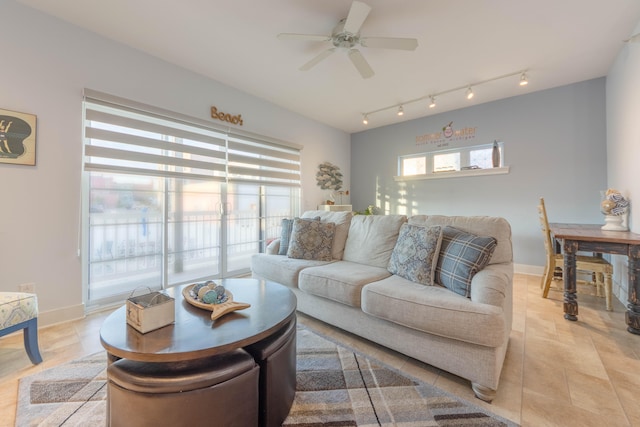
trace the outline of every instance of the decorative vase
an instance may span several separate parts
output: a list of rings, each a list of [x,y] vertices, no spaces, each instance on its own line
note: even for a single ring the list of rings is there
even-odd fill
[[[605,224],[601,228],[602,230],[613,231],[627,231],[628,229],[624,223],[624,219],[623,215],[605,215]]]
[[[494,168],[499,167],[501,162],[500,159],[500,150],[497,141],[494,141],[493,145],[492,154],[492,163]]]

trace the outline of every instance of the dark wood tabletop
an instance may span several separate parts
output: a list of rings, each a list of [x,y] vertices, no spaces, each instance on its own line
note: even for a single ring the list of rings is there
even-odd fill
[[[175,323],[144,334],[141,333],[126,323],[126,306],[121,307],[107,317],[100,330],[101,343],[111,357],[154,362],[172,362],[192,360],[223,353],[255,343],[271,335],[295,317],[296,297],[287,287],[276,283],[257,279],[221,279],[222,285],[233,293],[233,300],[252,304],[249,308],[229,313],[215,320],[211,320],[211,311],[193,306],[184,299],[181,290],[189,284],[168,289],[167,294],[175,299]]]
[[[585,241],[600,242],[631,244],[635,245],[640,243],[640,234],[633,233],[629,231],[609,231],[601,229],[602,224],[583,224],[561,223],[550,223],[549,226],[551,232],[556,239],[568,239]]]

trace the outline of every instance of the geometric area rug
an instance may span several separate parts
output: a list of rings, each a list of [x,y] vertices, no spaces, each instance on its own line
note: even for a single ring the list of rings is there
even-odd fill
[[[368,427],[381,426],[416,427],[440,426],[444,427],[461,426],[503,426],[516,427],[516,424],[430,385],[409,376],[343,345],[325,338],[305,327],[299,325],[297,333],[297,388],[292,410],[282,426],[293,427],[329,426],[333,427],[354,426]],[[106,352],[99,352],[20,379],[16,420],[16,426],[105,426],[106,372]]]

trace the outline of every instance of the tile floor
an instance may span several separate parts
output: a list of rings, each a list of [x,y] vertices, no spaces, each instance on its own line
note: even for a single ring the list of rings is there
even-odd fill
[[[467,381],[301,315],[298,321],[425,381],[442,388],[524,426],[640,426],[640,410],[638,390],[640,385],[640,337],[626,332],[623,304],[615,300],[613,313],[605,311],[605,299],[581,294],[578,299],[580,304],[579,322],[565,321],[562,314],[562,292],[553,289],[548,299],[541,299],[539,285],[541,277],[516,274],[514,282],[514,316],[513,329],[497,396],[491,405],[475,399]],[[64,362],[103,350],[99,342],[99,327],[109,311],[90,315],[82,320],[42,328],[39,332],[40,346],[44,362],[36,366],[32,366],[22,346],[22,333],[0,338],[0,426],[14,426],[18,379]]]

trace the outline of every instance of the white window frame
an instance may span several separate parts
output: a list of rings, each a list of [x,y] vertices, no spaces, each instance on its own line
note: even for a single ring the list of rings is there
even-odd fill
[[[483,168],[479,168],[475,165],[470,165],[470,152],[478,150],[493,150],[493,143],[443,150],[398,156],[398,175],[394,177],[396,181],[449,178],[453,177],[504,174],[509,173],[509,166],[504,166],[504,142],[498,142],[500,153],[501,164],[497,167]],[[460,169],[451,171],[434,171],[434,160],[437,155],[459,153],[460,157]],[[409,159],[424,159],[426,169],[424,174],[406,174],[404,170],[404,162]]]

